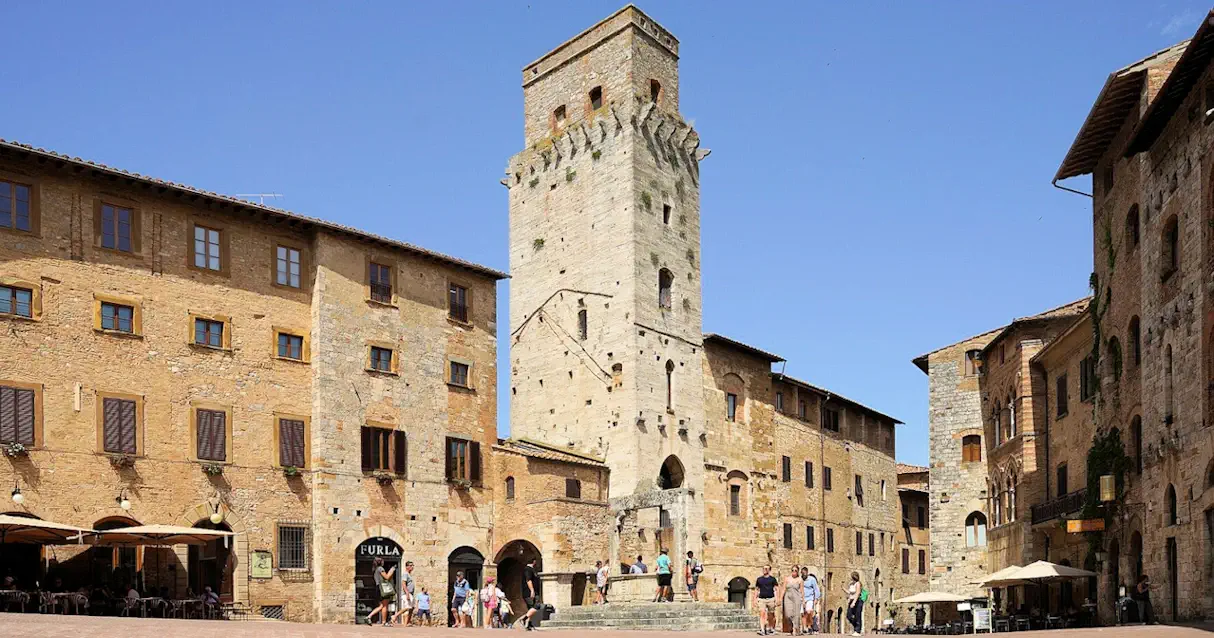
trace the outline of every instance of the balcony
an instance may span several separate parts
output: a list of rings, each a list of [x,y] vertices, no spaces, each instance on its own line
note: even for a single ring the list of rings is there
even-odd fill
[[[1033,526],[1048,521],[1082,509],[1086,501],[1087,488],[1085,487],[1044,503],[1031,506],[1031,518]]]

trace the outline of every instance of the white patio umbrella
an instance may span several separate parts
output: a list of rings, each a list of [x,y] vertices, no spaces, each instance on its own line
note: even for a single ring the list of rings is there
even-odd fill
[[[234,536],[234,532],[210,529],[164,525],[148,525],[113,529],[96,532],[93,543],[99,545],[121,545],[128,546],[151,545],[201,545],[213,540],[224,539]]]
[[[80,542],[84,536],[93,533],[93,530],[29,517],[6,515],[0,515],[0,543],[64,544],[70,542]]]
[[[996,588],[1027,584],[1027,581],[1017,579],[1012,575],[1024,568],[1015,564],[983,577],[974,583],[986,588]]]
[[[893,600],[892,603],[903,604],[927,604],[936,603],[963,602],[969,600],[969,597],[947,592],[933,592],[929,591],[916,594]]]
[[[1096,573],[1091,571],[1052,563],[1047,561],[1036,561],[1008,575],[1009,578],[1025,581],[1040,582],[1054,580],[1061,580],[1079,578],[1096,577]]]

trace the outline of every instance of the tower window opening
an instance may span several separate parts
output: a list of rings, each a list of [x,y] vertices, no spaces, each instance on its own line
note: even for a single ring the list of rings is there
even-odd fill
[[[658,103],[661,95],[661,85],[659,81],[655,79],[650,79],[650,94],[651,102]]]
[[[674,277],[672,273],[668,270],[663,268],[659,272],[659,306],[664,309],[672,309],[672,289]]]
[[[553,123],[554,127],[564,124],[566,117],[566,106],[562,104],[554,109],[553,116]]]
[[[589,96],[590,104],[592,110],[597,110],[602,107],[603,102],[602,97],[602,90],[601,86],[596,86],[590,90],[588,96]]]
[[[668,204],[663,204],[663,223],[669,225],[672,211],[672,207]]]

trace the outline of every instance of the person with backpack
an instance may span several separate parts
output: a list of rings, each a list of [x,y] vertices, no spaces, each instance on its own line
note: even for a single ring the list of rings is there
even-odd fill
[[[853,628],[852,636],[861,636],[863,632],[863,606],[867,599],[868,593],[862,586],[858,572],[853,571],[851,574],[851,581],[846,589],[848,597],[848,608],[846,614],[848,622],[852,624]]]
[[[500,612],[502,606],[501,603],[505,597],[505,593],[498,587],[493,577],[486,578],[486,585],[480,592],[479,597],[485,609],[488,616],[488,622],[485,627],[498,628],[503,626],[503,619]]]
[[[688,551],[685,563],[685,580],[688,590],[693,602],[699,602],[697,590],[699,576],[703,571],[703,564],[695,559],[693,551]]]

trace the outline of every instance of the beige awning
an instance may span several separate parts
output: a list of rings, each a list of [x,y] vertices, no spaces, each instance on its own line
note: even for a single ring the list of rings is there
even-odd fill
[[[234,536],[233,532],[200,528],[163,525],[145,525],[100,531],[96,532],[92,542],[99,545],[125,545],[129,546],[152,545],[201,545],[207,542]]]
[[[71,543],[79,543],[85,535],[91,534],[94,530],[33,518],[9,515],[0,515],[0,543],[66,544]]]
[[[1012,574],[1022,569],[1022,567],[1017,565],[1012,565],[977,580],[974,584],[989,588],[994,587],[1002,587],[1012,585],[1025,584],[1021,582],[1007,583]],[[1007,584],[995,584],[997,583],[1005,583]]]
[[[1037,581],[1095,577],[1096,573],[1091,571],[1052,563],[1047,561],[1036,561],[1009,575],[1009,578],[1026,581]]]
[[[893,600],[892,603],[905,604],[925,604],[936,603],[963,602],[971,599],[965,596],[946,592],[934,592],[928,591]]]

